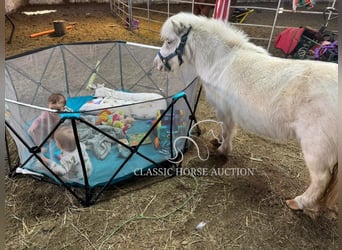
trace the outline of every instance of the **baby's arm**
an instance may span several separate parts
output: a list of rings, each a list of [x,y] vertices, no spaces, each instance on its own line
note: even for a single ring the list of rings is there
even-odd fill
[[[33,134],[34,130],[36,130],[36,129],[39,124],[39,117],[35,119],[32,123],[28,130],[29,135],[30,134]]]
[[[66,174],[67,173],[67,169],[65,169],[62,165],[58,164],[55,162],[43,156],[41,156],[42,159],[48,166],[53,172],[59,176],[62,176]]]
[[[28,130],[28,131],[31,135],[43,121],[44,117],[46,120],[46,117],[45,112],[42,112],[32,123]]]

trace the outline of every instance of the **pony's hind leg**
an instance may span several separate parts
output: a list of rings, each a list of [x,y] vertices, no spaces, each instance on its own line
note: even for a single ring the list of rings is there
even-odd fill
[[[324,199],[324,196],[327,195],[326,191],[332,178],[333,167],[337,162],[333,162],[335,152],[332,150],[324,150],[329,147],[325,147],[324,143],[317,143],[318,141],[314,142],[311,137],[310,142],[306,143],[301,141],[304,159],[309,170],[311,182],[308,188],[303,194],[298,196],[291,200],[287,200],[286,202],[289,207],[294,210],[304,210],[305,213],[315,216],[319,211],[321,207],[320,200]]]
[[[319,210],[319,201],[322,197],[324,193],[331,178],[331,175],[328,169],[322,170],[324,169],[319,169],[312,165],[309,167],[311,182],[308,188],[303,194],[298,196],[291,200],[287,200],[286,202],[289,207],[294,210],[303,210],[309,212],[317,213]]]

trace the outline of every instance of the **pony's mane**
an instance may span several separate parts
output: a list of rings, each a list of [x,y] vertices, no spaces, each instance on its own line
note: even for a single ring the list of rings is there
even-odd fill
[[[207,32],[215,35],[219,40],[227,42],[235,46],[242,47],[256,51],[256,52],[268,54],[268,53],[265,49],[250,42],[249,41],[249,36],[243,31],[228,23],[224,23],[222,20],[193,15],[192,13],[181,12],[169,18],[168,23],[172,20],[182,24],[187,29],[191,26],[195,30],[201,33]],[[166,37],[167,34],[162,35],[162,37]]]

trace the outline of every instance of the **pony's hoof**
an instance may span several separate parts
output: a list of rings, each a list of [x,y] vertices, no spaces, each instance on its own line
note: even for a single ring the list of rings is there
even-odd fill
[[[289,200],[286,200],[286,205],[291,209],[296,211],[298,210],[302,210],[299,206],[297,202],[293,199]]]
[[[219,141],[216,139],[212,139],[211,141],[210,139],[210,144],[216,148],[219,148],[221,146],[221,142],[220,144]]]
[[[224,147],[222,146],[224,145],[221,145],[217,148],[217,152],[222,156],[223,156],[227,157],[228,155],[228,150]]]

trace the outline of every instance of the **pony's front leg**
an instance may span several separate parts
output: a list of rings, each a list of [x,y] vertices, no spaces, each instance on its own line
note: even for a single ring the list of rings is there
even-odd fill
[[[234,136],[234,130],[235,126],[234,122],[232,118],[231,112],[229,112],[225,114],[217,114],[217,118],[221,121],[223,122],[223,140],[221,144],[217,149],[219,153],[225,156],[229,156],[228,155],[232,150],[232,140]]]

